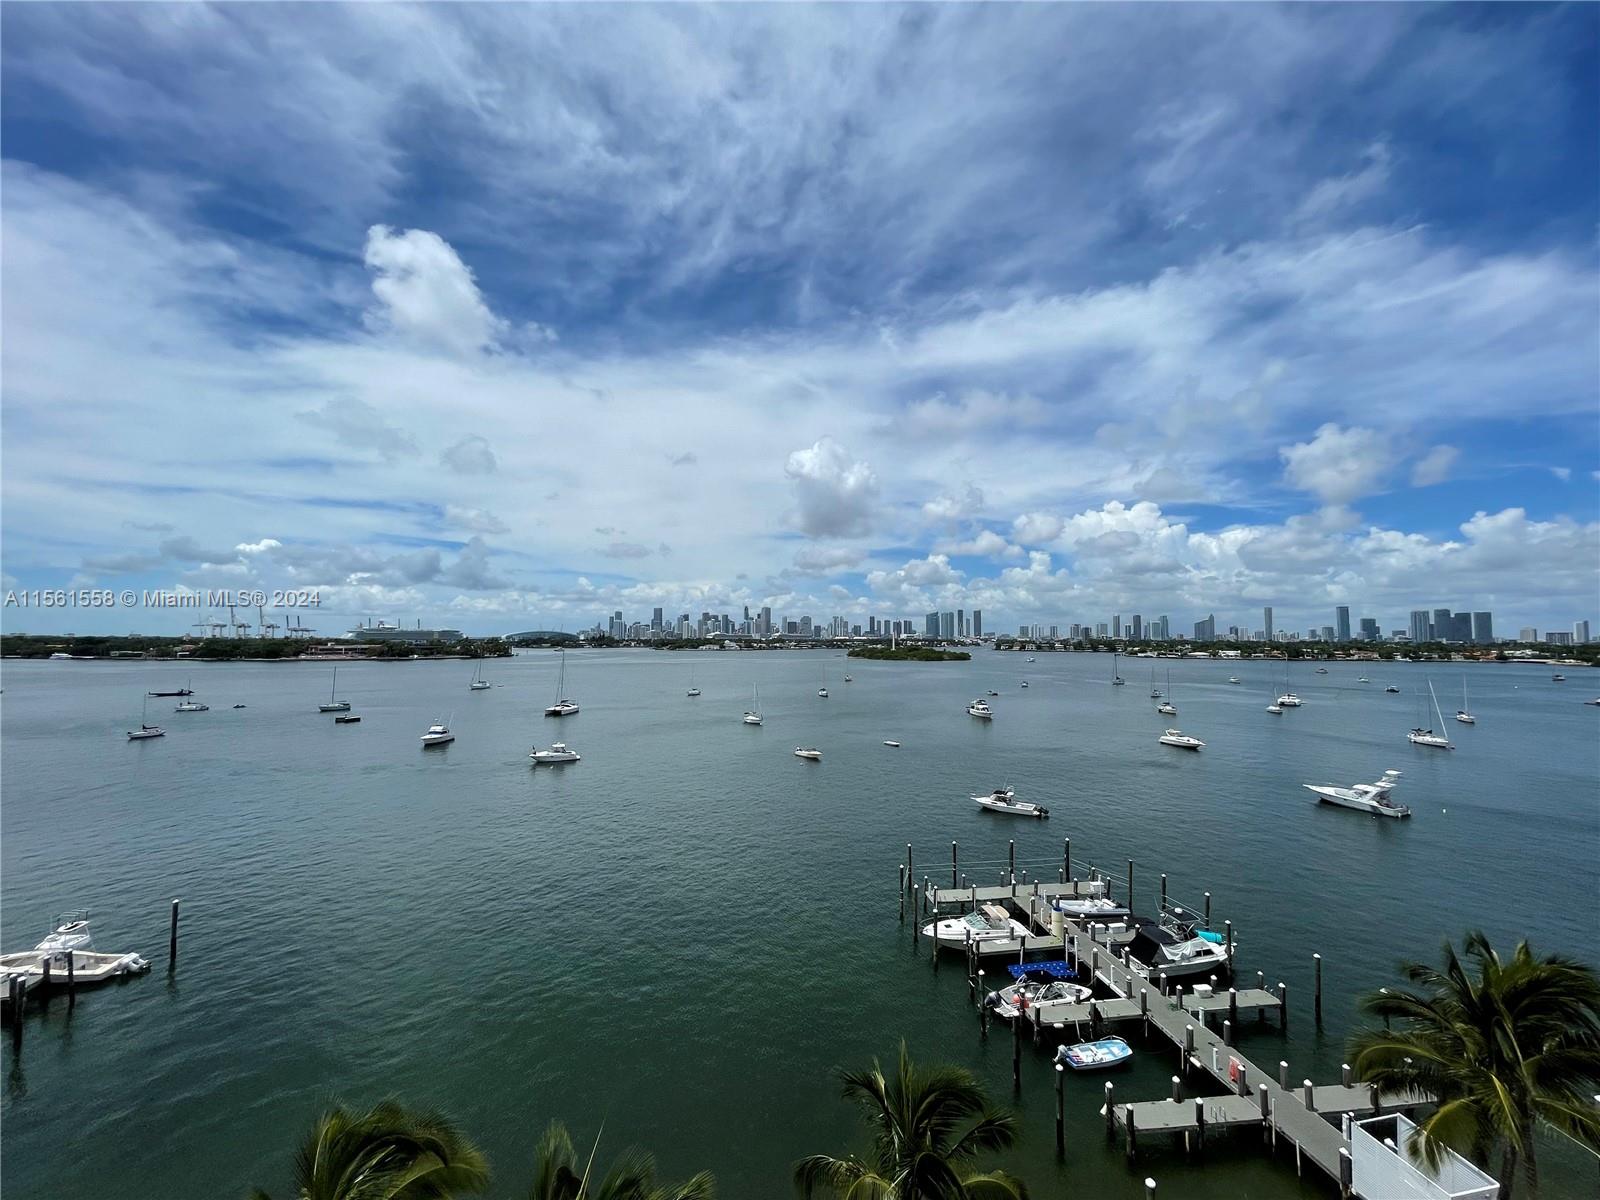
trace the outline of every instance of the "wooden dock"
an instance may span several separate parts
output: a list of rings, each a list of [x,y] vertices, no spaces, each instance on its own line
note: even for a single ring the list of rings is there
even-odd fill
[[[1019,911],[1018,919],[1036,931],[1021,943],[1012,938],[1008,953],[1023,962],[1033,950],[1059,955],[1111,996],[1073,1005],[1051,1005],[1018,1021],[1014,1070],[1019,1071],[1023,1024],[1032,1025],[1031,1038],[1037,1045],[1047,1028],[1061,1034],[1087,1026],[1097,1036],[1104,1025],[1135,1021],[1164,1035],[1177,1049],[1173,1096],[1157,1101],[1118,1102],[1112,1082],[1105,1083],[1103,1114],[1109,1138],[1121,1129],[1131,1162],[1141,1134],[1180,1134],[1201,1145],[1207,1128],[1260,1127],[1264,1140],[1274,1146],[1283,1137],[1295,1150],[1297,1170],[1307,1158],[1351,1195],[1352,1167],[1346,1126],[1350,1117],[1416,1108],[1432,1102],[1426,1095],[1379,1095],[1374,1088],[1346,1080],[1334,1086],[1287,1079],[1287,1063],[1279,1063],[1277,1075],[1248,1059],[1234,1044],[1244,1016],[1275,1013],[1282,1028],[1288,1023],[1287,986],[1216,990],[1200,995],[1151,974],[1125,954],[1130,934],[1053,912],[1049,902],[1056,897],[1110,896],[1111,879],[1096,871],[1089,880],[1071,880],[1069,841],[1059,879],[985,886],[923,887],[920,907],[936,914],[944,907],[962,910],[975,904],[1002,902]],[[1222,1095],[1183,1096],[1184,1081],[1197,1079],[1209,1089],[1221,1088]],[[1165,875],[1161,877],[1161,909],[1169,910]],[[1314,1008],[1320,1022],[1320,959]],[[1204,923],[1210,925],[1210,893],[1205,894]],[[1131,861],[1128,876],[1130,907],[1133,877]],[[901,872],[909,885],[909,857]],[[977,967],[977,955],[969,953],[969,967]],[[1051,927],[1059,915],[1061,934]],[[957,874],[952,846],[952,878]]]

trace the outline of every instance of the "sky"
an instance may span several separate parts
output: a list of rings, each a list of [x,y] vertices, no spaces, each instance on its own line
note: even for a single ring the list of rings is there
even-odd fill
[[[1214,612],[1220,626],[1321,628],[1341,603],[1396,630],[1412,608],[1492,609],[1499,634],[1600,616],[1600,7],[1432,5],[543,6],[35,4],[0,9],[0,564],[5,589],[307,589],[321,604],[303,622],[331,634],[373,618],[490,632],[587,627],[611,613],[742,611],[859,619],[978,607],[990,628],[1170,614],[1175,632]],[[195,612],[22,607],[0,612],[8,632],[186,632]]]

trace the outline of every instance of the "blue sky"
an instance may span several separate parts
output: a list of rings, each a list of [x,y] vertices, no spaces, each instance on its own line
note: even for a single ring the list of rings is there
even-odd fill
[[[371,615],[494,630],[587,625],[615,608],[916,616],[931,608],[983,608],[992,626],[1168,613],[1180,629],[1205,612],[1254,628],[1264,603],[1291,629],[1329,624],[1335,603],[1396,629],[1410,607],[1492,608],[1500,630],[1600,617],[1600,165],[1600,11],[1593,6],[176,6],[10,4],[3,9],[3,526],[6,587],[319,588],[325,631]],[[193,615],[10,611],[7,629],[178,629]]]

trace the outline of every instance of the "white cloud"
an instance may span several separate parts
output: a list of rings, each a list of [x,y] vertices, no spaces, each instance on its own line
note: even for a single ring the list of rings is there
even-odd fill
[[[1005,559],[1021,558],[1024,550],[991,530],[982,530],[970,539],[941,542],[937,548],[947,554],[963,555]]]
[[[620,559],[638,559],[648,557],[652,552],[648,546],[637,543],[614,541],[598,548],[596,552],[607,558]]]
[[[960,494],[944,493],[925,503],[921,508],[925,517],[934,522],[953,523],[971,518],[983,512],[985,501],[982,490],[970,482]]]
[[[374,451],[388,463],[417,455],[419,450],[413,437],[387,420],[377,408],[362,399],[329,399],[319,409],[296,412],[299,419],[332,434],[337,443],[352,449]]]
[[[1331,421],[1319,427],[1311,441],[1280,448],[1279,454],[1285,465],[1284,479],[1292,486],[1315,495],[1330,504],[1344,504],[1381,489],[1393,464],[1394,455],[1387,438],[1372,429],[1358,427],[1342,428]]]
[[[1552,466],[1548,468],[1553,476],[1561,482],[1569,482],[1572,473],[1571,468],[1563,466]]]
[[[1381,194],[1389,182],[1392,153],[1388,144],[1381,141],[1369,145],[1363,153],[1363,165],[1357,170],[1340,177],[1319,181],[1310,191],[1297,209],[1296,216],[1303,221],[1323,221],[1368,202]]]
[[[1013,536],[1016,541],[1024,545],[1045,545],[1053,542],[1061,535],[1063,527],[1062,519],[1052,514],[1043,512],[1028,512],[1017,517],[1013,522]]]
[[[447,504],[444,511],[444,523],[453,528],[485,534],[504,534],[509,532],[507,525],[499,518],[492,513],[482,509]]]
[[[470,354],[490,347],[504,325],[490,312],[469,269],[446,241],[430,231],[414,229],[399,231],[380,224],[369,228],[363,261],[375,273],[371,289],[382,305],[371,313],[375,325],[456,354]]]
[[[237,553],[245,555],[254,555],[280,548],[282,543],[274,539],[266,538],[254,543],[241,543],[234,548]]]
[[[1457,447],[1450,445],[1440,445],[1434,447],[1412,465],[1411,482],[1413,486],[1420,487],[1432,486],[1446,480],[1459,457],[1460,452]]]
[[[862,552],[846,547],[806,546],[796,553],[793,560],[793,566],[796,571],[808,574],[825,575],[852,568],[859,564],[864,556]]]
[[[785,473],[792,483],[797,504],[797,522],[800,529],[810,536],[859,536],[871,530],[879,491],[878,481],[869,464],[853,458],[845,448],[830,438],[824,437],[808,448],[792,452],[785,463]]]
[[[497,467],[497,460],[487,439],[476,435],[468,435],[441,452],[439,457],[441,464],[458,474],[467,475],[485,475],[494,473]]]

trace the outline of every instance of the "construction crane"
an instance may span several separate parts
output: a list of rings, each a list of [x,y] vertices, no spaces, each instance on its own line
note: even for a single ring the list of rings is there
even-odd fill
[[[202,638],[206,637],[210,627],[208,622],[204,621],[200,621],[195,623],[192,628],[200,631],[199,636]]]
[[[279,627],[276,623],[268,623],[265,619],[263,606],[258,605],[258,616],[260,620],[260,628],[262,632],[262,636],[266,638],[271,638]]]

